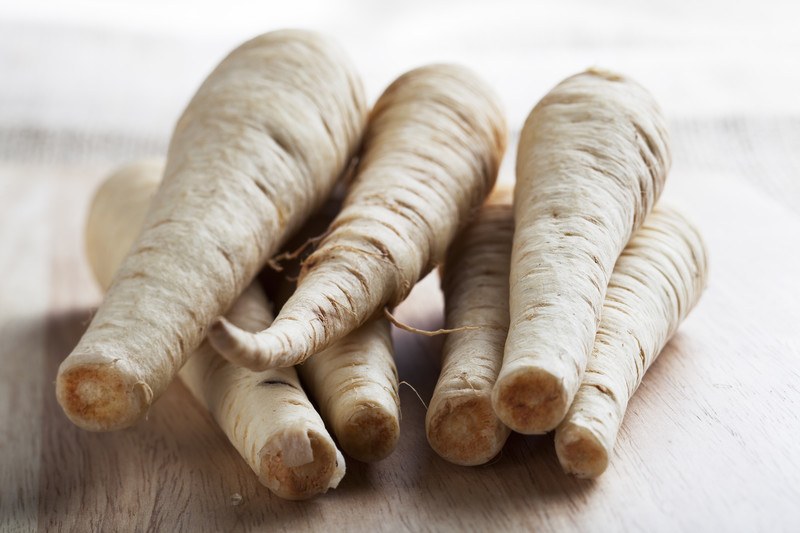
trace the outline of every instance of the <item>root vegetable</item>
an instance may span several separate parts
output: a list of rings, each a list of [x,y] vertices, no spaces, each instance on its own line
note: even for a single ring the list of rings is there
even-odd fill
[[[119,168],[104,181],[97,190],[91,205],[85,230],[86,254],[96,280],[105,292],[110,287],[114,274],[141,230],[147,210],[162,178],[164,166],[163,160],[154,159],[133,163]]]
[[[607,291],[600,324],[582,384],[566,417],[557,429],[555,438],[557,455],[564,470],[580,477],[597,477],[605,471],[629,400],[656,357],[698,300],[705,286],[707,274],[707,255],[702,239],[696,229],[677,211],[659,206],[653,211],[625,249],[617,262]]]
[[[257,475],[260,482],[280,497],[294,500],[307,499],[337,486],[345,472],[345,460],[336,447],[321,418],[303,390],[294,367],[255,372],[233,365],[216,353],[208,342],[203,342],[178,374],[190,391],[211,413],[231,442]],[[232,322],[248,331],[257,331],[268,326],[272,318],[261,288],[253,283],[237,301],[227,315]]]
[[[56,385],[58,401],[71,421],[88,430],[113,430],[133,425],[160,395],[206,335],[208,323],[227,310],[265,262],[327,196],[358,145],[367,114],[361,82],[337,45],[315,34],[301,31],[280,31],[259,36],[234,50],[206,79],[176,125],[170,145],[164,179],[144,220],[142,231],[115,276],[106,297],[78,345],[60,367]]]
[[[374,462],[385,458],[393,452],[399,439],[400,427],[400,411],[397,370],[395,366],[389,322],[382,318],[376,318],[369,321],[325,350],[310,357],[298,370],[312,397],[316,400],[323,418],[330,427],[343,451],[353,458],[366,462]]]
[[[482,325],[479,329],[449,333],[443,346],[442,369],[427,412],[426,430],[429,443],[440,456],[453,463],[464,465],[478,465],[489,461],[501,450],[510,432],[494,413],[491,401],[491,392],[500,369],[509,321],[508,300],[508,283],[512,240],[514,228],[511,204],[485,205],[476,218],[454,242],[447,255],[442,282],[446,308],[446,328],[457,328],[469,325]]]
[[[374,462],[385,458],[393,452],[399,439],[400,419],[399,381],[395,363],[389,323],[381,316],[367,321],[364,325],[344,337],[325,350],[309,357],[297,370],[309,393],[318,406],[323,419],[335,436],[342,450],[351,457],[364,462]],[[299,249],[316,236],[323,234],[340,209],[342,198],[334,195],[319,212],[314,215],[289,245],[289,249]],[[302,267],[299,259],[283,263],[282,276],[268,271],[261,278],[270,289],[271,299],[280,307],[290,298],[296,286],[287,280],[295,278]]]
[[[566,79],[545,96],[532,111],[523,128],[517,158],[517,180],[514,198],[515,231],[510,278],[510,323],[502,368],[493,392],[493,408],[502,421],[518,432],[533,434],[553,430],[563,418],[578,389],[596,333],[608,281],[619,254],[659,197],[671,161],[664,119],[650,94],[635,82],[610,72],[591,70]]]
[[[416,69],[400,77],[380,96],[369,121],[358,173],[348,193],[343,210],[332,223],[328,236],[305,262],[298,287],[269,329],[255,335],[240,331],[221,319],[210,328],[209,337],[214,346],[231,361],[255,370],[297,364],[350,333],[385,306],[393,306],[403,300],[417,280],[443,260],[447,246],[489,192],[495,180],[506,141],[505,121],[492,91],[471,72],[458,66],[436,65]]]
[[[336,486],[344,473],[345,464],[320,418],[303,391],[294,368],[277,369],[256,373],[232,365],[218,355],[207,342],[203,342],[180,371],[179,376],[197,400],[209,410],[230,441],[263,483],[280,497],[291,499],[306,499]],[[110,177],[99,190],[93,202],[87,226],[87,253],[96,278],[104,290],[109,287],[114,271],[136,238],[136,224],[141,224],[161,177],[163,165],[152,162],[125,167]],[[234,304],[228,315],[231,321],[248,330],[256,331],[268,325],[272,317],[262,290],[253,283]]]

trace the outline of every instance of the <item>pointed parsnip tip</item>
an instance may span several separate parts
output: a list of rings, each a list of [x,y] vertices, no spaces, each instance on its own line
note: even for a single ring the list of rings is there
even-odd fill
[[[475,394],[473,395],[461,395],[446,399],[434,410],[429,408],[428,413],[435,413],[426,420],[426,429],[428,441],[436,453],[448,461],[462,466],[474,466],[486,463],[500,452],[508,436],[508,429],[498,420],[493,411],[490,394]]]
[[[305,500],[337,486],[336,478],[341,479],[344,466],[342,457],[328,436],[313,430],[304,431],[299,429],[288,429],[276,434],[265,444],[260,453],[261,463],[260,481],[281,498],[296,500]]]
[[[358,167],[342,209],[315,251],[305,260],[296,291],[283,306],[270,329],[272,345],[283,344],[283,351],[272,351],[268,357],[280,357],[283,364],[297,364],[327,348],[358,328],[387,304],[392,306],[404,300],[415,283],[441,262],[451,241],[469,220],[493,187],[506,142],[506,120],[493,89],[466,68],[450,65],[429,65],[405,73],[388,87],[374,105],[363,140]]]
[[[590,429],[574,423],[564,423],[556,433],[555,442],[556,452],[560,463],[565,472],[580,478],[595,478],[601,475],[607,468],[609,461],[608,452],[598,437]]]
[[[502,371],[494,387],[492,399],[495,412],[502,421],[514,431],[524,434],[542,434],[554,429],[565,416],[571,400],[567,395],[560,376],[540,367],[525,365],[509,371]]]
[[[209,341],[215,350],[233,364],[258,372],[276,368],[292,367],[298,355],[291,341],[282,344],[279,335],[275,335],[272,330],[265,330],[260,333],[249,332],[234,325],[223,317],[219,317],[210,325],[207,335]]]
[[[152,391],[146,383],[132,380],[130,372],[125,372],[116,365],[111,363],[76,364],[58,375],[56,386],[56,393],[58,401],[68,418],[79,427],[91,431],[107,431],[120,429],[130,426],[144,416],[148,409],[152,400]]]
[[[211,324],[207,332],[207,337],[213,348],[222,354],[230,354],[225,357],[233,362],[239,362],[233,360],[238,358],[233,356],[241,353],[241,357],[247,360],[247,355],[244,351],[244,346],[241,341],[241,337],[245,332],[241,330],[232,324],[224,317],[217,317]]]
[[[215,350],[233,364],[255,371],[261,371],[274,367],[264,364],[264,359],[256,344],[254,335],[236,326],[223,317],[218,317],[210,326],[207,335],[208,340]]]

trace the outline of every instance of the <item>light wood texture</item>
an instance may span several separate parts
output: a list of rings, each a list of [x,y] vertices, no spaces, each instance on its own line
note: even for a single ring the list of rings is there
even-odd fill
[[[596,482],[579,481],[560,472],[551,437],[512,436],[500,457],[485,467],[469,468],[450,465],[430,451],[424,436],[424,407],[411,389],[402,385],[402,436],[396,453],[382,463],[368,466],[351,460],[341,487],[309,503],[283,502],[261,486],[218,429],[177,382],[153,408],[146,422],[130,430],[108,434],[88,434],[69,424],[56,402],[52,386],[57,366],[79,338],[99,297],[83,256],[81,231],[90,192],[109,167],[52,167],[0,164],[0,280],[0,350],[2,482],[0,530],[45,530],[179,529],[188,530],[304,529],[405,530],[516,528],[645,529],[652,531],[727,529],[800,528],[800,462],[796,440],[800,432],[800,336],[799,277],[800,216],[731,174],[679,169],[668,183],[666,197],[689,213],[704,232],[710,248],[711,272],[707,293],[645,378],[631,404],[608,472]],[[434,386],[441,340],[395,332],[400,375],[428,402]],[[431,277],[399,311],[399,319],[424,327],[441,326],[441,298]],[[234,493],[243,496],[240,505],[230,503]]]
[[[800,314],[800,131],[798,3],[794,0],[729,2],[590,2],[408,2],[389,7],[359,0],[259,4],[238,0],[223,3],[51,1],[0,2],[0,531],[84,531],[401,530],[800,531]],[[450,466],[429,449],[424,435],[424,407],[409,386],[401,386],[402,434],[396,453],[381,464],[364,465],[351,460],[341,487],[311,502],[285,502],[269,494],[179,382],[172,385],[141,426],[115,434],[88,434],[71,425],[56,404],[53,382],[58,365],[76,343],[100,297],[83,256],[82,227],[92,189],[112,167],[141,157],[162,156],[174,121],[202,79],[230,48],[257,32],[284,26],[317,28],[339,38],[363,73],[373,98],[401,71],[432,61],[459,61],[475,69],[495,86],[505,102],[512,129],[518,130],[534,102],[563,77],[595,64],[624,71],[651,89],[671,121],[675,163],[664,196],[689,214],[708,238],[711,282],[700,303],[658,359],[631,402],[609,469],[596,483],[565,477],[558,465],[551,437],[511,437],[501,456],[489,465],[473,468]],[[400,376],[429,401],[435,381],[441,341],[395,331]],[[441,326],[441,296],[430,278],[398,313],[400,319],[424,328]],[[515,147],[512,137],[501,180],[511,182]]]

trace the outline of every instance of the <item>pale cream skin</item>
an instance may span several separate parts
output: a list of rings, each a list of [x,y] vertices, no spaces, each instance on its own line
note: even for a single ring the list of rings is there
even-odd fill
[[[493,406],[500,419],[515,431],[528,434],[544,433],[555,428],[563,419],[580,385],[596,333],[605,294],[614,264],[634,231],[640,226],[660,195],[671,162],[665,120],[651,95],[635,82],[610,72],[591,70],[563,80],[536,105],[523,127],[518,148],[514,200],[515,231],[510,274],[510,323],[502,368],[493,393]]]
[[[84,336],[60,367],[56,387],[58,400],[68,417],[82,428],[98,431],[120,429],[135,424],[167,387],[189,356],[205,338],[208,324],[229,308],[263,265],[324,201],[359,145],[366,121],[367,108],[360,78],[337,44],[309,31],[285,30],[261,35],[232,51],[205,80],[178,121],[171,140],[163,180],[142,223],[142,230],[115,274],[105,298]]]
[[[499,453],[511,432],[494,413],[491,402],[491,392],[500,369],[509,320],[508,303],[508,281],[513,230],[513,216],[510,204],[482,206],[476,218],[454,242],[445,261],[442,284],[446,309],[446,328],[457,330],[448,334],[442,349],[442,369],[427,412],[426,431],[429,444],[444,459],[460,465],[476,465],[486,463]],[[477,326],[473,329],[457,331],[464,326]]]
[[[315,402],[326,425],[336,438],[338,444],[347,455],[362,462],[375,462],[388,457],[396,447],[400,432],[400,402],[398,393],[399,383],[390,331],[389,321],[378,315],[325,350],[308,358],[303,364],[296,367],[306,389]],[[289,280],[296,279],[302,263],[302,250],[319,239],[341,208],[342,195],[336,190],[323,207],[309,219],[303,228],[288,245],[288,249],[299,252],[279,255],[281,272],[272,274],[265,278],[272,289],[267,292],[280,308],[295,290],[295,284]]]
[[[606,295],[601,321],[583,380],[566,417],[555,431],[556,452],[565,471],[580,477],[592,478],[601,475],[606,470],[629,400],[638,387],[644,375],[675,331],[698,301],[707,281],[707,251],[698,230],[676,210],[659,206],[650,215],[631,240],[616,263]]]
[[[305,363],[297,367],[310,395],[316,400],[323,418],[331,429],[343,451],[349,456],[364,462],[374,462],[385,458],[395,450],[400,434],[400,404],[398,392],[398,378],[395,363],[389,323],[383,318],[376,318],[368,322],[327,349],[310,357]]]
[[[303,390],[294,367],[255,373],[231,364],[217,354],[208,342],[203,342],[191,356],[178,375],[196,399],[208,409],[235,448],[258,476],[259,481],[280,497],[291,499],[306,499],[336,486],[344,474],[345,462]],[[121,260],[134,241],[151,200],[161,179],[164,165],[156,161],[126,166],[108,178],[99,189],[92,203],[86,229],[87,256],[99,285],[106,291]],[[250,331],[259,331],[273,320],[267,301],[257,284],[252,284],[241,295],[227,315],[232,322]]]
[[[386,306],[392,307],[404,299],[418,280],[443,261],[449,243],[468,222],[494,184],[506,141],[505,119],[493,91],[471,71],[454,65],[431,65],[404,74],[382,94],[371,113],[356,177],[347,194],[343,209],[332,223],[330,232],[304,264],[297,290],[279,312],[271,327],[254,336],[221,321],[213,325],[208,337],[218,350],[230,360],[254,370],[298,364],[356,329]]]

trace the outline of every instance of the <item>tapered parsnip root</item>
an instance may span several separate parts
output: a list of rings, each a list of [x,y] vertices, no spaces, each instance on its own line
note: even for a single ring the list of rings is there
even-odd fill
[[[320,418],[303,391],[294,368],[278,369],[256,374],[232,365],[218,355],[207,342],[203,342],[178,374],[196,399],[209,410],[236,449],[258,476],[260,481],[280,497],[292,499],[306,499],[336,486],[344,473],[345,464]],[[95,197],[87,225],[87,254],[98,281],[104,291],[110,285],[114,270],[134,241],[136,234],[135,225],[141,223],[160,179],[162,164],[131,165],[116,174],[104,183]],[[250,331],[257,331],[268,325],[272,317],[261,289],[254,284],[247,288],[228,313],[229,320]]]
[[[508,281],[513,230],[513,218],[511,205],[485,205],[474,221],[453,243],[446,259],[442,284],[445,297],[447,328],[457,328],[465,325],[480,324],[480,329],[450,333],[443,344],[442,370],[427,412],[426,429],[429,443],[440,456],[453,463],[464,465],[478,465],[489,461],[501,450],[510,432],[494,413],[491,401],[491,392],[502,364],[503,350],[509,322],[508,303]]]
[[[116,274],[105,299],[77,347],[61,365],[57,381],[57,397],[67,416],[82,428],[93,430],[115,430],[135,423],[166,388],[190,354],[203,341],[208,324],[231,306],[259,269],[329,193],[359,143],[367,113],[361,83],[350,64],[335,44],[311,32],[282,31],[265,34],[237,47],[206,79],[177,123],[171,142],[163,181],[144,220],[142,231]]]
[[[510,428],[529,435],[553,430],[563,418],[578,389],[596,333],[608,281],[619,254],[659,197],[671,161],[664,118],[649,93],[633,81],[609,72],[592,70],[566,79],[542,99],[529,116],[522,131],[517,158],[517,179],[514,197],[515,232],[510,275],[510,325],[504,353],[504,363],[492,395],[495,412]]]
[[[694,227],[677,211],[659,206],[651,214],[629,243],[616,263],[607,291],[600,324],[582,384],[565,419],[556,430],[556,450],[563,469],[580,477],[597,477],[605,471],[629,400],[658,354],[699,299],[707,280],[707,254],[702,238]]]
[[[394,450],[399,439],[400,419],[399,385],[389,325],[382,317],[372,319],[325,350],[312,356],[303,364],[297,367],[302,380],[319,407],[323,419],[334,434],[343,451],[353,458],[366,462],[374,462],[385,458]],[[323,233],[341,208],[341,198],[334,194],[320,211],[315,214],[287,247],[292,250],[299,249],[315,236]],[[295,284],[287,281],[296,277],[301,269],[299,257],[284,263],[280,276],[268,271],[262,276],[272,299],[279,305],[283,305],[295,289]]]
[[[192,393],[211,413],[234,446],[258,476],[259,481],[280,497],[288,499],[306,499],[336,487],[344,474],[345,464],[323,422],[303,390],[294,367],[275,369],[255,373],[231,364],[217,354],[208,342],[203,342],[181,370],[179,376]],[[269,325],[271,318],[261,289],[254,283],[242,295],[227,315],[232,322],[249,331],[257,331]]]
[[[322,416],[332,430],[343,451],[353,458],[366,462],[374,462],[385,458],[395,449],[400,433],[400,408],[398,390],[398,378],[394,360],[389,324],[384,318],[375,318],[341,339],[325,350],[312,356],[303,364],[298,367],[301,377],[319,406]]]
[[[254,370],[296,364],[327,347],[365,322],[385,305],[394,306],[407,296],[415,282],[443,260],[447,246],[492,188],[505,145],[505,121],[492,91],[471,72],[458,66],[439,65],[420,68],[403,75],[390,86],[379,99],[370,117],[357,175],[347,195],[344,208],[331,225],[330,233],[304,264],[299,285],[270,328],[257,335],[250,335],[221,320],[212,326],[208,336],[221,353],[233,361]]]

